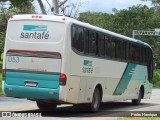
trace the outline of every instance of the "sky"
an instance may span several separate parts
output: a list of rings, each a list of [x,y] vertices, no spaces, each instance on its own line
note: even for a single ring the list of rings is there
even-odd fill
[[[93,11],[100,12],[113,13],[112,9],[115,8],[119,10],[122,9],[127,9],[127,8],[132,6],[135,5],[141,4],[149,6],[151,6],[151,2],[145,2],[138,0],[89,0],[88,6],[86,7],[81,8],[81,11]]]
[[[137,5],[141,4],[144,5],[151,6],[151,2],[150,1],[146,2],[144,2],[140,0],[68,0],[68,2],[66,4],[72,5],[70,4],[74,3],[74,4],[78,2],[76,1],[82,1],[83,5],[82,3],[82,7],[79,7],[79,12],[92,11],[97,12],[101,12],[113,14],[113,13],[112,9],[115,8],[119,10],[123,9],[127,9],[128,7],[132,7],[133,5]],[[43,0],[44,4],[48,10],[49,12],[49,8],[47,2],[46,4],[46,0]],[[37,10],[38,14],[40,11],[39,7]],[[51,6],[52,4],[51,5],[52,0],[47,0],[50,2]],[[34,4],[37,6],[37,3]],[[62,1],[64,0],[59,0]]]

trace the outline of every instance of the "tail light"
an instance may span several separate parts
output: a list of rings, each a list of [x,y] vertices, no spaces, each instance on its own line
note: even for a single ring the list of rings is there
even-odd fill
[[[60,85],[64,85],[62,86],[66,85],[67,76],[65,74],[61,73],[60,76]]]
[[[5,81],[6,75],[6,69],[2,69],[2,80]]]

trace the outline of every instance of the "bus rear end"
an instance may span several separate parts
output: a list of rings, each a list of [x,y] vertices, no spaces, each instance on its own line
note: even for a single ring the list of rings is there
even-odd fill
[[[66,85],[66,75],[61,71],[62,61],[63,48],[64,38],[65,26],[64,22],[60,19],[52,16],[45,16],[23,15],[21,16],[14,16],[9,20],[8,25],[6,36],[5,48],[4,55],[5,55],[3,67],[3,89],[6,96],[21,98],[25,98],[39,100],[59,100],[60,85]]]

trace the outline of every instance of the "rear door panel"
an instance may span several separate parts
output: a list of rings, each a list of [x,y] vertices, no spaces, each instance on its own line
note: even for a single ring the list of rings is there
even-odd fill
[[[8,52],[6,58],[6,82],[8,85],[27,86],[27,83],[31,83],[37,84],[33,87],[43,88],[47,88],[54,89],[59,87],[59,77],[61,66],[61,57],[59,53],[52,53],[34,52],[15,52],[11,51],[13,52]]]

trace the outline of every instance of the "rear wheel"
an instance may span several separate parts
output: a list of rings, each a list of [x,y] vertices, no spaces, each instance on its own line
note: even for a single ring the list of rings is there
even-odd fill
[[[139,92],[138,99],[133,99],[132,102],[133,105],[139,105],[141,101],[142,95],[142,90],[140,88]]]
[[[48,103],[40,101],[36,101],[37,105],[39,109],[48,110],[55,110],[57,106],[57,104],[53,103]]]
[[[101,101],[100,96],[100,92],[98,88],[95,88],[93,95],[92,102],[90,105],[90,111],[94,112],[98,111],[100,104]]]

